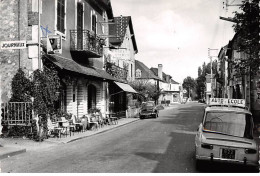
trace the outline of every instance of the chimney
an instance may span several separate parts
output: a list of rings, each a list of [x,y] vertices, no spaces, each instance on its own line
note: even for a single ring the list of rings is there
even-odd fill
[[[161,79],[163,79],[162,70],[162,66],[163,68],[162,64],[158,64],[158,77]]]

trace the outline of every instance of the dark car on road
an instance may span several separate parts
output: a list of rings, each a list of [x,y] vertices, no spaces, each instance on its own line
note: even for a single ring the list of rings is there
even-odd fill
[[[146,101],[148,102],[143,102],[141,106],[140,113],[139,112],[140,119],[148,118],[152,117],[153,118],[157,118],[158,116],[158,111],[156,107],[154,102],[152,101]]]

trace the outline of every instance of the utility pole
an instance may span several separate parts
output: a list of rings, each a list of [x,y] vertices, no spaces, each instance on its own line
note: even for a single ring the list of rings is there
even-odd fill
[[[214,49],[208,48],[208,57],[210,58],[211,70],[211,74],[210,72],[211,76],[211,79],[210,77],[211,83],[211,98],[214,98],[213,87],[213,74],[212,61],[212,57],[217,57],[217,54],[216,56],[212,56],[210,52],[211,51],[218,51],[218,49]]]

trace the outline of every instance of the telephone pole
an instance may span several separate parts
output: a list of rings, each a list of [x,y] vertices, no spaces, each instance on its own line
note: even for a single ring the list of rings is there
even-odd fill
[[[211,76],[211,79],[210,77],[211,83],[211,98],[214,98],[213,87],[213,74],[212,61],[212,57],[217,57],[217,54],[216,56],[212,56],[210,52],[211,51],[218,51],[218,49],[214,49],[208,48],[208,57],[210,58],[211,70],[211,74],[210,72]]]

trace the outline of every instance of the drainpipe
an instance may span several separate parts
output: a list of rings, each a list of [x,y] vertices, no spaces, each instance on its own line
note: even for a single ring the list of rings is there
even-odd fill
[[[41,67],[41,42],[40,31],[41,33],[40,24],[40,20],[41,22],[40,17],[40,1],[42,0],[38,0],[38,69],[41,70],[42,70]]]

